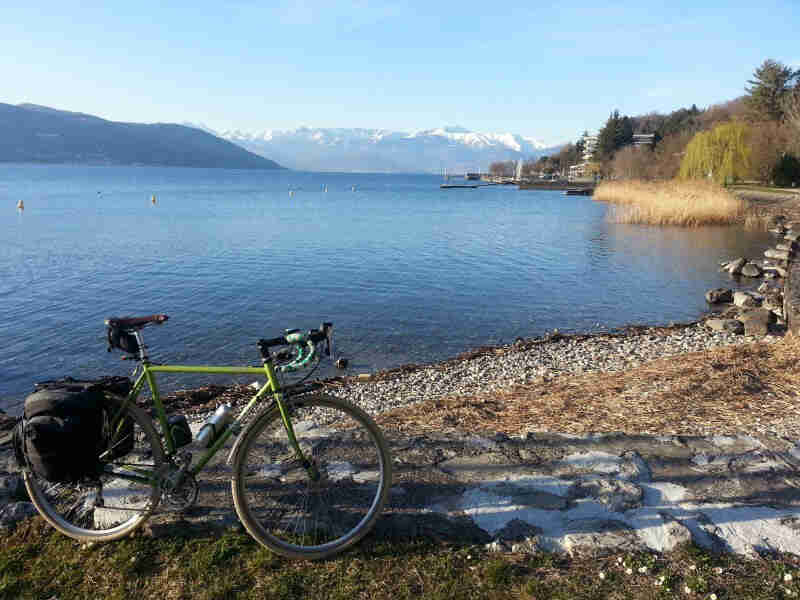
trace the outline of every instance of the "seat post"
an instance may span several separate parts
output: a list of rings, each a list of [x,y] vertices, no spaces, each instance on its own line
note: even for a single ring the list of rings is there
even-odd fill
[[[140,329],[137,329],[133,332],[137,340],[139,347],[139,360],[145,363],[149,363],[149,357],[147,353],[147,349],[143,339],[142,333]]]

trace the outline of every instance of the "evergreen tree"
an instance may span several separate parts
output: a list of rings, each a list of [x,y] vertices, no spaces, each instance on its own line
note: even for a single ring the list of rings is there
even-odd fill
[[[632,143],[633,141],[633,121],[627,116],[625,116],[617,122],[617,125],[614,138],[614,152]]]
[[[767,59],[754,72],[754,78],[748,81],[749,87],[745,88],[748,94],[746,98],[747,103],[756,118],[767,120],[781,120],[784,115],[784,101],[791,89],[792,82],[800,76],[800,71],[794,71],[789,67],[771,59]]]
[[[621,119],[618,110],[614,110],[610,115],[605,125],[598,133],[598,138],[596,154],[601,160],[610,159],[613,155],[616,148],[616,142]]]

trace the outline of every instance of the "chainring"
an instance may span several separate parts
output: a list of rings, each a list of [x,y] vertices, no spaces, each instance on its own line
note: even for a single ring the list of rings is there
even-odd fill
[[[184,473],[180,484],[172,489],[164,489],[162,496],[162,505],[165,511],[174,512],[184,511],[192,507],[195,503],[197,499],[199,491],[199,486],[197,481],[193,474],[189,473]]]

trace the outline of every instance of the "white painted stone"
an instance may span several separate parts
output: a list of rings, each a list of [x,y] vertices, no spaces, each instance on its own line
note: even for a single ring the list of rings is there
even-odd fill
[[[643,492],[643,502],[645,506],[662,508],[676,505],[684,500],[688,494],[687,488],[673,483],[661,481],[659,482],[650,482],[641,484]]]
[[[331,462],[326,465],[326,469],[328,477],[331,481],[339,481],[351,478],[358,471],[351,463],[344,461],[340,462]]]
[[[378,482],[380,479],[380,472],[376,470],[367,470],[363,471],[360,471],[354,474],[352,477],[355,482],[359,483]]]
[[[712,437],[711,441],[714,445],[721,446],[729,446],[735,444],[737,439],[736,437],[732,436],[717,435]]]
[[[690,530],[678,520],[668,513],[651,508],[647,508],[629,512],[625,514],[626,521],[634,530],[642,542],[650,549],[660,552],[672,551],[678,545],[690,542],[692,538]]]
[[[612,474],[619,473],[624,459],[617,455],[600,451],[593,451],[584,453],[575,453],[563,458],[561,463],[577,471],[588,471],[597,473]]]

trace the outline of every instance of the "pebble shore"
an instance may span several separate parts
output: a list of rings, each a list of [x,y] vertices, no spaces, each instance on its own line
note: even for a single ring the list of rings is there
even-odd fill
[[[664,328],[652,328],[659,333],[645,331],[622,335],[607,335],[560,337],[551,341],[543,340],[539,343],[522,343],[491,350],[471,358],[415,367],[407,372],[403,370],[383,376],[362,380],[355,378],[345,380],[342,385],[328,388],[327,392],[357,404],[373,415],[399,407],[423,401],[449,396],[468,396],[500,391],[519,384],[529,383],[543,377],[594,372],[613,372],[628,369],[656,359],[730,345],[754,342],[755,337],[721,332],[711,332],[699,323],[684,327],[671,329],[664,335]],[[766,336],[763,340],[770,342],[780,338]]]

